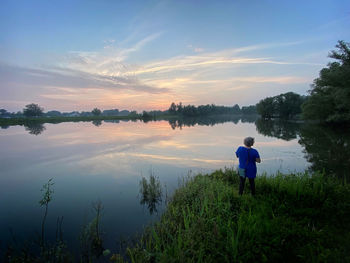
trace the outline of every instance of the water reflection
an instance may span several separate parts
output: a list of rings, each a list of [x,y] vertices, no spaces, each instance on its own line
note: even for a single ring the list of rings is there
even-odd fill
[[[300,130],[300,123],[292,122],[277,120],[271,120],[257,119],[255,123],[257,131],[261,134],[262,134],[269,137],[273,137],[289,141],[297,138],[297,136]]]
[[[258,119],[255,123],[257,131],[265,136],[274,137],[288,141],[299,138],[298,143],[304,147],[305,159],[311,164],[310,169],[313,171],[323,171],[329,175],[335,175],[345,181],[345,180],[349,181],[350,177],[350,134],[348,130],[327,127],[323,126],[274,120],[268,120]]]
[[[328,174],[334,174],[343,180],[349,181],[350,177],[350,132],[343,129],[333,129],[321,126],[312,125],[306,125],[301,128],[299,142],[305,149],[305,157],[311,164],[311,169],[315,171],[324,171]]]
[[[259,167],[259,172],[276,173],[277,170],[284,172],[304,170],[309,166],[303,157],[302,149],[297,140],[285,141],[269,138],[257,133],[255,123],[243,123],[255,120],[249,118],[239,121],[239,117],[219,118],[191,119],[175,122],[174,129],[169,126],[169,121],[151,121],[146,124],[140,121],[116,120],[104,121],[102,126],[96,128],[91,122],[66,122],[58,124],[45,124],[47,130],[39,136],[31,136],[23,133],[23,126],[13,126],[6,130],[0,130],[0,190],[1,194],[0,211],[0,226],[1,240],[11,240],[10,236],[5,233],[8,226],[14,226],[22,236],[30,235],[41,218],[40,210],[36,212],[37,191],[48,178],[54,178],[56,185],[56,193],[50,215],[54,219],[47,222],[54,222],[57,216],[65,215],[64,235],[69,246],[76,244],[84,216],[91,208],[87,205],[93,200],[101,200],[106,210],[102,219],[104,228],[109,235],[103,236],[106,248],[111,247],[116,238],[129,235],[142,230],[142,226],[156,218],[164,203],[166,190],[160,186],[166,184],[170,192],[177,188],[179,177],[184,176],[191,170],[195,173],[204,173],[238,164],[233,152],[247,134],[255,137],[264,161]],[[149,171],[150,167],[156,170],[161,182],[155,177],[139,178],[140,173]],[[56,225],[47,225],[48,237],[54,241]],[[279,160],[283,160],[283,168],[280,164]],[[192,127],[180,130],[184,126]],[[44,130],[41,125],[40,132]],[[144,210],[140,203],[146,207]]]
[[[243,118],[245,122],[254,122],[258,116],[254,115],[253,115],[249,117],[246,116],[241,118],[241,116],[231,115],[224,115],[220,116],[213,116],[201,117],[187,118],[171,119],[169,120],[169,124],[173,130],[177,128],[182,129],[182,127],[189,127],[197,125],[212,126],[222,123],[231,122],[237,124],[239,120],[243,120]]]
[[[92,123],[94,125],[97,127],[102,125],[102,120],[93,120]]]
[[[159,178],[157,177],[152,173],[151,173],[148,181],[145,177],[142,177],[142,178],[139,184],[140,188],[139,192],[141,196],[140,203],[142,205],[147,205],[148,211],[149,209],[150,214],[152,214],[157,211],[157,207],[161,204],[162,200],[162,189]]]
[[[43,123],[31,122],[29,122],[24,125],[25,129],[25,130],[29,132],[29,134],[35,135],[39,135],[40,134],[45,130],[46,130],[46,129]]]

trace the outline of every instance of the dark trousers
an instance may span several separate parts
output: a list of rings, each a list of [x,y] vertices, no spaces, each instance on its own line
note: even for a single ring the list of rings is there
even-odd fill
[[[243,193],[244,188],[246,179],[246,177],[241,177],[240,175],[239,195],[242,195]],[[255,193],[255,178],[248,178],[249,180],[250,185],[251,193],[254,197]]]

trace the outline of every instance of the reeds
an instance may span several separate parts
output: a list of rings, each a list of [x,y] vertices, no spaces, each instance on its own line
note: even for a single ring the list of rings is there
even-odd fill
[[[311,175],[307,173],[287,175],[279,174],[272,176],[261,176],[256,179],[256,198],[247,194],[240,197],[238,193],[238,176],[234,170],[230,169],[216,171],[209,175],[199,175],[188,179],[186,183],[176,191],[160,221],[147,229],[136,247],[128,249],[131,262],[290,262],[350,262],[350,190],[348,186],[344,186],[333,178],[320,174]]]

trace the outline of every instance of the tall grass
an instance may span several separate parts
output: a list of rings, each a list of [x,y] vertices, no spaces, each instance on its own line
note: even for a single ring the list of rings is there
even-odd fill
[[[131,262],[350,262],[350,190],[348,186],[343,186],[334,179],[320,174],[310,174],[263,176],[256,179],[256,198],[252,197],[249,193],[239,197],[238,192],[238,175],[232,170],[227,169],[217,171],[209,175],[198,175],[189,179],[175,193],[160,221],[147,229],[135,247],[127,249]]]

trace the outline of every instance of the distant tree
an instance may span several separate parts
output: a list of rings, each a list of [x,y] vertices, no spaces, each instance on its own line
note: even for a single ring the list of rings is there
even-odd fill
[[[41,108],[38,104],[31,103],[33,104],[27,104],[23,110],[23,114],[27,117],[31,117],[42,116],[43,114],[43,110],[45,109]]]
[[[241,110],[238,104],[235,104],[232,108],[232,113],[235,114],[240,114],[241,112]]]
[[[256,104],[257,112],[264,118],[268,119],[274,116],[275,110],[274,100],[273,97],[267,97],[267,98],[260,100],[259,103]]]
[[[321,70],[318,78],[316,78],[311,86],[310,95],[303,105],[302,108],[302,114],[305,119],[315,119],[327,122],[350,122],[350,43],[339,41],[336,46],[337,50],[330,52],[329,57],[335,59],[336,62],[329,63],[327,67]]]
[[[146,122],[150,121],[153,117],[149,112],[143,111],[142,115],[141,116],[142,120],[145,122]]]
[[[260,100],[260,101],[256,106],[257,111],[263,118],[268,119],[273,117],[277,117],[285,119],[290,119],[301,113],[301,106],[305,99],[305,98],[296,93],[290,92],[282,94],[272,97],[268,97],[264,99]]]
[[[241,113],[245,115],[257,114],[257,110],[256,105],[252,105],[248,106],[243,106],[241,109]]]
[[[177,105],[176,110],[177,112],[181,114],[183,110],[182,102],[181,102]]]
[[[301,105],[302,105],[304,101],[304,97],[303,97],[298,94],[291,92],[286,92],[288,93],[281,94],[275,97],[276,109],[277,115],[282,118],[287,119],[288,119],[292,118],[301,113]]]
[[[113,109],[111,110],[104,110],[102,113],[102,115],[107,116],[118,116],[119,114],[119,110],[117,109]]]
[[[175,114],[180,115],[186,117],[205,116],[212,115],[233,114],[240,114],[241,110],[238,104],[235,104],[235,105],[231,107],[223,106],[217,106],[213,104],[201,105],[197,107],[193,105],[182,105],[182,103],[176,104],[173,102],[170,106],[168,110],[169,115],[170,114]]]
[[[54,117],[61,116],[61,112],[54,110],[50,111],[48,111],[45,115],[50,117]]]
[[[94,108],[91,112],[94,116],[98,116],[101,115],[101,110],[97,108]]]
[[[131,111],[128,116],[134,118],[139,116],[137,112],[138,111]]]
[[[18,111],[17,113],[12,113],[14,116],[19,117],[23,117],[23,115],[24,115],[22,111]]]
[[[176,104],[173,102],[172,102],[168,110],[170,114],[175,114],[177,110]]]
[[[7,112],[5,109],[0,109],[0,115],[5,115]]]

